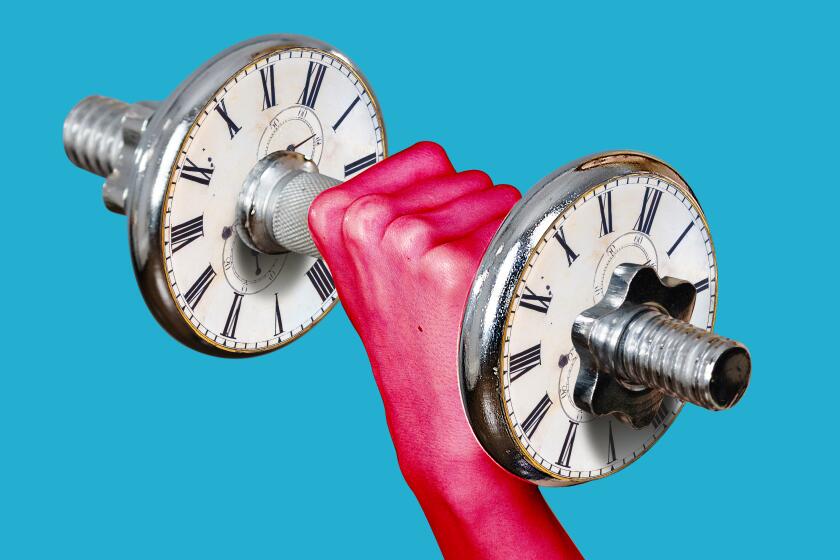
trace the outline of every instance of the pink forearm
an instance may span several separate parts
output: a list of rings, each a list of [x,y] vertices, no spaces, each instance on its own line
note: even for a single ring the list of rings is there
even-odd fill
[[[459,558],[502,559],[525,558],[556,559],[582,558],[577,549],[547,505],[537,487],[513,479],[493,464],[498,473],[475,473],[472,480],[460,482],[450,481],[442,492],[438,489],[414,490],[446,559]]]
[[[310,225],[315,242],[331,269],[343,304],[366,348],[380,392],[402,472],[417,497],[447,558],[513,559],[518,558],[579,558],[579,554],[536,488],[511,476],[491,461],[475,439],[464,414],[459,391],[457,357],[460,323],[473,275],[492,236],[520,195],[512,186],[495,186],[486,174],[474,171],[457,174],[440,146],[422,142],[381,162],[353,179],[320,195],[310,209]]]
[[[445,558],[449,559],[472,558],[510,560],[516,558],[565,559],[582,557],[577,549],[544,500],[538,488],[509,474],[493,462],[481,449],[470,432],[460,407],[439,408],[440,401],[434,400],[419,402],[410,395],[388,395],[389,383],[382,383],[382,379],[414,377],[416,385],[452,376],[453,383],[437,391],[448,403],[457,398],[457,385],[455,352],[443,350],[432,363],[411,357],[389,360],[390,365],[374,364],[374,374],[383,392],[387,421],[394,441],[402,472],[424,511]],[[458,453],[440,457],[434,450],[423,448],[430,438],[426,431],[437,433],[446,432],[445,439]],[[414,399],[410,415],[400,397]],[[417,407],[426,410],[419,422],[416,413]],[[398,375],[382,369],[400,370]]]

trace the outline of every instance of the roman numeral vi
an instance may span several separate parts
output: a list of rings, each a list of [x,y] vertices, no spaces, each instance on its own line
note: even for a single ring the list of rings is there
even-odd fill
[[[229,311],[222,333],[223,336],[233,339],[235,339],[235,333],[238,322],[238,319],[241,307],[242,300],[244,296],[240,293],[234,291],[234,298]]]
[[[566,468],[570,468],[570,459],[575,440],[578,423],[571,420],[567,431],[558,461],[558,464]]]

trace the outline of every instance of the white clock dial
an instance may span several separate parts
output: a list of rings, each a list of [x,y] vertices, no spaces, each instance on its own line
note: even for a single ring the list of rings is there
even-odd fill
[[[259,159],[276,150],[296,151],[315,161],[321,173],[344,181],[385,157],[384,133],[377,106],[364,81],[343,60],[316,49],[292,48],[272,52],[241,70],[222,87],[198,115],[173,166],[163,212],[163,252],[170,291],[187,323],[206,341],[215,347],[234,352],[263,352],[280,346],[299,336],[322,317],[336,301],[334,282],[323,261],[297,254],[267,255],[250,250],[239,238],[234,229],[236,199],[246,177]]]
[[[695,326],[710,330],[714,320],[717,279],[712,241],[698,204],[688,192],[659,176],[645,173],[625,176],[596,187],[582,196],[554,221],[536,245],[516,287],[508,316],[502,351],[504,405],[509,424],[524,453],[536,467],[556,478],[580,481],[604,476],[631,463],[655,443],[682,407],[681,401],[667,397],[655,420],[639,431],[611,416],[595,417],[577,408],[572,395],[580,364],[572,343],[571,327],[577,315],[601,299],[615,267],[622,263],[648,264],[656,268],[660,276],[671,276],[692,281],[697,289],[697,298],[691,321]]]

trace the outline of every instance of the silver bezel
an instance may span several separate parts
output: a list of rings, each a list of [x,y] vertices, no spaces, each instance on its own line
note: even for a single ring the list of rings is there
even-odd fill
[[[384,123],[372,88],[357,67],[342,53],[326,43],[304,36],[283,34],[257,37],[232,46],[209,60],[189,76],[159,107],[150,121],[135,154],[134,175],[128,179],[133,186],[126,205],[129,222],[129,238],[135,274],[145,301],[159,323],[175,338],[191,348],[213,355],[229,357],[244,357],[256,354],[230,352],[212,345],[201,337],[185,322],[169,290],[161,245],[161,220],[172,164],[176,161],[182,143],[200,112],[227,81],[251,63],[277,50],[295,48],[308,48],[320,50],[341,61],[354,71],[363,82],[377,110],[383,129],[383,143],[385,143]]]
[[[495,462],[513,474],[537,484],[548,486],[562,486],[576,484],[585,480],[553,476],[537,467],[524,452],[510,425],[504,409],[501,372],[502,344],[514,291],[534,248],[558,217],[587,192],[616,178],[631,174],[650,173],[659,175],[681,187],[696,200],[694,193],[678,173],[665,163],[651,156],[639,152],[617,151],[597,154],[580,159],[558,169],[535,185],[511,211],[492,240],[480,264],[473,282],[463,318],[459,350],[460,388],[466,414],[478,441]]]

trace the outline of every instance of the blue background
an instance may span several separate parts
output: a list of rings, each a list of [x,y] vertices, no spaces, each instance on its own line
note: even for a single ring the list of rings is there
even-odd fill
[[[818,556],[835,549],[837,440],[836,283],[838,14],[801,1],[782,8],[703,3],[693,6],[565,5],[422,3],[227,3],[167,2],[48,5],[32,3],[4,8],[2,124],[5,237],[2,279],[4,339],[0,393],[0,558],[243,558],[310,557],[428,558],[440,556],[433,536],[397,468],[379,397],[360,343],[340,307],[310,334],[283,351],[253,360],[229,361],[198,355],[170,339],[147,312],[135,283],[127,250],[126,219],[103,209],[99,179],[72,167],[63,154],[60,126],[67,111],[82,97],[96,92],[130,101],[163,98],[198,65],[225,47],[258,34],[288,32],[314,35],[343,49],[366,72],[382,102],[392,153],[424,138],[444,144],[458,168],[485,169],[496,180],[526,189],[547,173],[574,158],[603,149],[630,148],[654,153],[674,165],[691,183],[706,210],[716,242],[722,283],[717,330],[744,339],[754,354],[754,380],[740,407],[721,414],[688,408],[662,443],[629,470],[593,484],[544,492],[553,509],[586,556]],[[311,474],[284,449],[284,431],[302,426],[314,437],[325,438],[344,463],[340,472]]]

